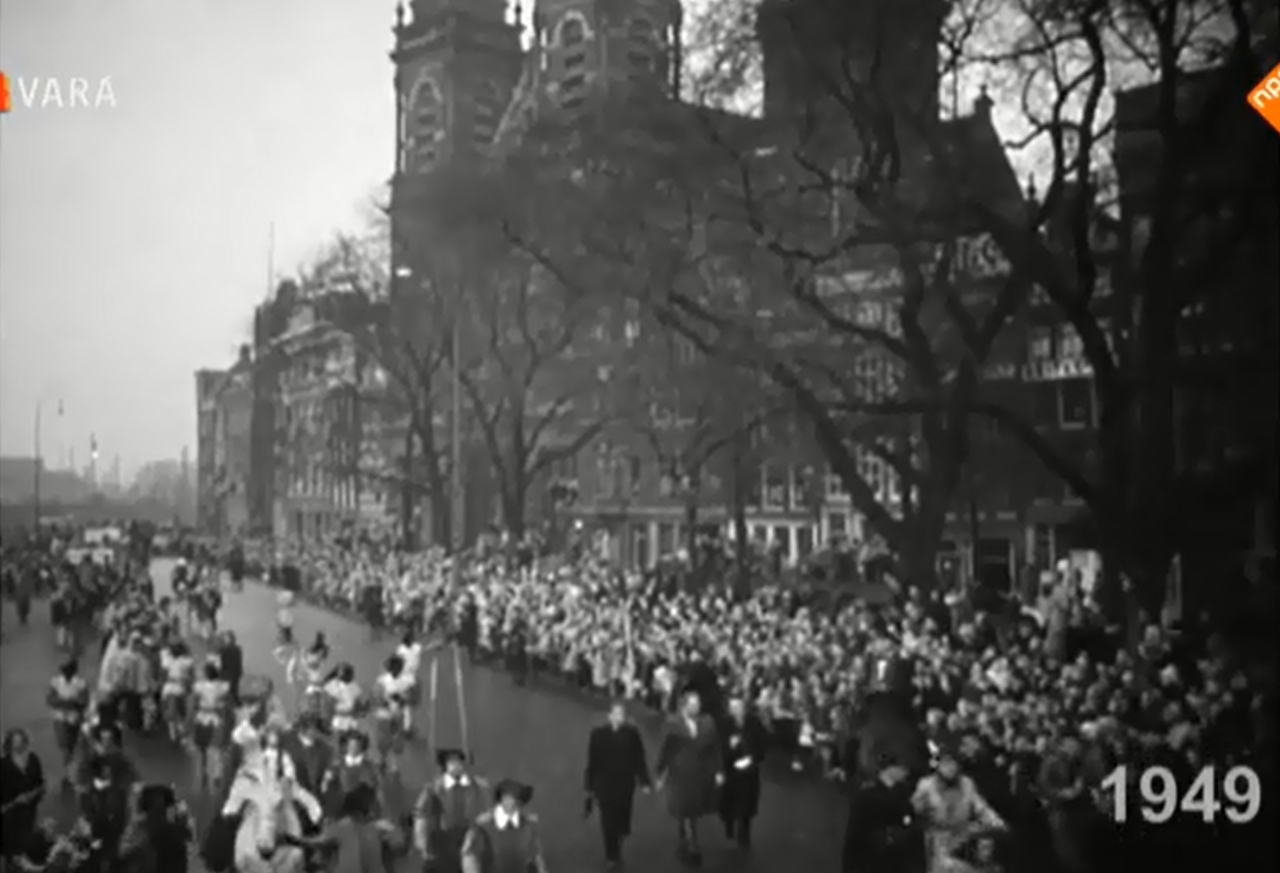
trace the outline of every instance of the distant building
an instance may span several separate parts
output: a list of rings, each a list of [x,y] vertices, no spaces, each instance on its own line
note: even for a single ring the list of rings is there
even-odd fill
[[[385,375],[368,349],[356,336],[368,336],[380,317],[385,317],[385,306],[353,291],[309,288],[307,294],[292,291],[270,316],[280,318],[277,329],[267,336],[264,360],[269,362],[271,382],[261,381],[256,408],[272,422],[271,461],[267,463],[266,427],[258,431],[258,470],[271,466],[272,531],[276,537],[310,539],[339,534],[344,531],[390,524],[394,494],[386,472],[382,422],[385,405]]]
[[[35,495],[36,459],[28,457],[11,457],[0,457],[0,501],[13,504],[27,503],[33,501]],[[40,481],[40,496],[42,502],[50,505],[83,501],[91,496],[92,490],[88,482],[70,470],[51,469],[41,460]]]
[[[197,526],[202,532],[221,537],[243,536],[249,532],[250,508],[251,432],[253,405],[253,366],[250,347],[244,346],[235,365],[226,371],[204,370],[197,372],[198,431],[197,438]]]

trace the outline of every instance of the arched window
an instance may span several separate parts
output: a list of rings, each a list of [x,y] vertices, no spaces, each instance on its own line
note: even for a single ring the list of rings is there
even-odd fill
[[[411,144],[411,162],[416,167],[426,166],[434,162],[437,156],[438,144],[443,137],[445,122],[445,106],[440,87],[432,78],[424,78],[417,83],[411,97],[409,111],[409,132]]]
[[[641,72],[648,72],[654,68],[659,45],[656,28],[648,18],[636,17],[630,20],[627,31],[627,60],[632,69]]]
[[[580,12],[570,11],[563,16],[558,25],[555,42],[560,49],[567,50],[582,46],[594,36],[585,18]]]
[[[477,90],[474,105],[474,121],[473,134],[476,145],[487,146],[492,142],[501,120],[502,107],[498,89],[492,82],[483,82]]]

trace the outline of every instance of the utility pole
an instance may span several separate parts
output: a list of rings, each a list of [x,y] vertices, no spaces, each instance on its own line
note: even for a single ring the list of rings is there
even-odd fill
[[[41,521],[41,432],[42,402],[38,401],[35,408],[33,441],[34,447],[33,478],[33,507],[35,534],[38,538]]]

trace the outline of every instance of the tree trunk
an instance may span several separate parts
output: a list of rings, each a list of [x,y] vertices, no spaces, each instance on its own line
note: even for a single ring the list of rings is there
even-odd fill
[[[747,520],[746,478],[749,473],[746,447],[745,443],[750,435],[744,434],[734,440],[733,461],[733,517],[736,566],[736,586],[738,593],[745,596],[751,589],[751,553]]]
[[[411,429],[405,436],[405,451],[402,474],[400,516],[401,540],[406,550],[413,551],[417,545],[413,521],[416,505],[416,496],[413,486],[414,439]]]

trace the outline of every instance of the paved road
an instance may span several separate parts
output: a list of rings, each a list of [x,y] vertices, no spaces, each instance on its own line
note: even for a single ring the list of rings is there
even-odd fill
[[[572,694],[517,686],[501,671],[463,665],[463,683],[467,692],[471,742],[479,773],[493,780],[511,776],[534,785],[536,792],[532,807],[542,819],[548,859],[553,873],[589,873],[602,868],[597,822],[583,820],[581,782],[587,734],[602,714]],[[705,870],[715,873],[819,873],[836,870],[844,807],[832,793],[804,783],[766,784],[752,852],[743,855],[727,843],[716,820],[704,823]],[[52,737],[44,717],[43,690],[58,660],[45,613],[24,633],[13,632],[6,616],[3,662],[3,726],[28,726],[44,760],[55,760]],[[272,659],[274,591],[250,582],[242,593],[228,593],[220,624],[236,633],[245,651],[246,671],[267,674],[283,686],[283,668]],[[371,681],[394,646],[393,638],[374,639],[367,628],[342,616],[304,604],[296,609],[297,638],[305,644],[317,630],[325,630],[338,659],[353,663],[363,684]],[[674,870],[674,828],[659,797],[638,797],[633,837],[625,849],[629,868],[646,873]],[[165,748],[138,748],[145,777],[176,781],[196,807],[202,806],[191,791],[191,766]],[[436,717],[438,746],[457,746],[461,739],[451,658],[443,657],[440,667],[440,706]],[[400,770],[410,791],[416,791],[434,770],[433,756],[426,741],[412,748]],[[168,564],[155,567],[158,591],[167,590]],[[650,758],[656,750],[656,736],[646,727]],[[425,706],[418,723],[427,724]],[[416,870],[416,860],[403,868]]]

